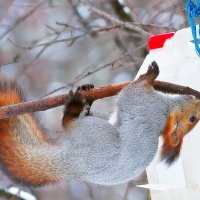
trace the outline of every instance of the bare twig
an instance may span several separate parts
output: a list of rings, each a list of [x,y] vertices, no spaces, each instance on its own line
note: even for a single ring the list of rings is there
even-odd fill
[[[107,32],[107,31],[115,29],[120,27],[122,25],[116,24],[118,25],[115,24],[111,25],[99,28],[95,30],[90,30],[92,31],[85,32],[79,35],[72,37],[61,39],[54,40],[49,42],[39,44],[34,46],[28,47],[21,47],[23,48],[32,49],[38,47],[49,45],[56,44],[56,43],[69,42],[73,43],[79,39],[87,35],[94,34],[94,33]]]
[[[18,63],[19,61],[20,56],[21,55],[17,54],[12,58],[14,59],[12,59],[8,62],[0,64],[0,67],[6,66],[14,63]]]
[[[79,75],[75,77],[73,81],[69,83],[67,83],[60,87],[42,96],[41,98],[43,98],[52,94],[66,88],[70,86],[71,87],[76,83],[93,74],[94,74],[99,71],[108,67],[112,67],[113,70],[113,66],[119,61],[126,56],[128,56],[132,53],[138,50],[142,50],[141,49],[146,47],[146,44],[144,44],[128,52],[124,53],[118,58],[113,61],[110,62],[104,65],[99,66],[90,71],[84,72],[86,73],[79,74]]]
[[[50,41],[52,42],[48,42],[46,45],[42,46],[42,47],[36,55],[31,62],[22,67],[21,68],[16,75],[16,77],[18,77],[31,66],[36,62],[39,58],[53,43],[53,42],[57,40],[63,31],[60,31],[60,32],[55,29],[52,27],[48,25],[46,25],[47,28],[52,31],[54,36],[56,36]],[[10,39],[8,39],[13,45],[19,48],[23,48],[27,49],[26,47],[22,47],[20,46]],[[49,35],[52,36],[52,34]],[[37,41],[36,42],[37,44]]]
[[[68,93],[64,95],[59,95],[54,97],[50,97],[43,99],[36,100],[28,102],[26,102],[14,105],[11,105],[0,108],[0,119],[7,118],[16,115],[34,112],[38,111],[42,111],[56,107],[63,105],[68,97]],[[108,97],[118,94],[122,88],[126,86],[131,83],[134,83],[134,81],[130,81],[132,82],[126,82],[118,84],[109,85],[102,87],[93,89],[89,91],[83,91],[82,93],[83,97],[91,101]],[[200,92],[199,92],[188,87],[186,87],[166,82],[159,81],[155,81],[153,87],[157,90],[170,93],[181,94],[187,94],[192,95],[199,99],[200,99]]]
[[[150,23],[144,23],[134,22],[131,24],[138,26],[140,26],[150,28],[164,29],[176,31],[176,29],[172,26],[171,25],[167,26],[162,25],[158,24]]]
[[[70,3],[74,13],[78,18],[79,21],[83,26],[86,30],[91,30],[91,26],[90,28],[88,21],[84,19],[83,19],[78,10],[77,7],[73,2],[73,0],[68,0],[69,4]]]
[[[71,25],[66,24],[57,22],[58,25],[62,25],[68,27],[69,27],[82,31],[83,33],[76,36],[62,39],[58,39],[58,38],[63,31],[57,33],[53,33],[57,36],[49,42],[42,43],[32,46],[24,47],[26,46],[21,46],[17,44],[11,40],[9,39],[10,42],[14,45],[19,48],[26,49],[30,49],[28,50],[39,47],[43,47],[44,46],[45,48],[49,47],[49,46],[57,43],[70,42],[70,45],[79,39],[87,35],[91,35],[95,33],[107,32],[108,31],[119,28],[122,26],[118,24],[114,24],[98,28],[99,29],[92,30],[85,32],[79,28],[71,26]]]
[[[46,0],[44,0],[36,6],[30,11],[26,14],[15,21],[15,23],[10,26],[1,36],[0,34],[0,40],[1,40],[14,29],[15,29],[17,25],[29,17],[38,9],[43,5]]]
[[[162,4],[157,3],[155,6],[154,10],[155,12],[154,11],[151,17],[150,15],[148,20],[151,21],[155,21],[155,19],[159,17],[159,15],[163,14],[164,12],[168,12],[168,11],[174,14],[172,11],[175,7],[176,10],[176,7],[181,3],[179,2],[175,2],[171,4],[167,4],[169,5],[166,7],[161,8],[160,5],[158,8],[157,6]]]
[[[151,33],[145,31],[139,27],[138,26],[134,26],[134,25],[128,22],[124,22],[120,20],[105,12],[89,4],[87,4],[93,12],[111,21],[112,22],[122,26],[122,27],[127,28],[127,29],[136,31],[144,36],[148,37],[152,35]]]
[[[25,49],[29,49],[30,50],[37,47],[42,47],[31,62],[23,67],[22,67],[17,76],[19,76],[28,68],[34,63],[38,60],[38,59],[44,52],[48,48],[52,45],[56,43],[66,42],[70,42],[68,44],[69,47],[71,45],[79,39],[87,35],[97,33],[111,31],[109,30],[115,29],[120,27],[120,25],[115,25],[115,24],[102,27],[86,32],[85,32],[79,28],[66,24],[57,22],[58,25],[61,25],[66,27],[67,28],[73,28],[71,29],[82,31],[83,33],[79,35],[72,37],[64,39],[58,39],[60,36],[65,30],[59,31],[55,30],[55,29],[48,25],[47,28],[52,31],[55,37],[48,42],[44,43],[37,44],[33,46],[25,47],[19,45],[14,42],[10,39],[9,40],[12,44],[19,48]],[[57,89],[60,90],[60,89],[61,88]]]

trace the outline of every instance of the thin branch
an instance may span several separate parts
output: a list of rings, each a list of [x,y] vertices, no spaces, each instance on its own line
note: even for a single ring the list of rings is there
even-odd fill
[[[87,35],[97,33],[111,31],[109,30],[115,29],[120,27],[120,25],[115,25],[115,24],[107,26],[101,27],[97,29],[86,32],[77,27],[72,26],[67,24],[57,22],[58,25],[61,25],[67,27],[65,28],[70,28],[84,32],[84,33],[77,36],[59,40],[59,36],[64,32],[64,30],[60,31],[57,31],[52,27],[48,25],[49,26],[45,26],[50,30],[54,32],[52,33],[56,36],[50,41],[45,43],[41,43],[33,46],[25,47],[19,45],[10,39],[9,40],[12,44],[19,48],[26,49],[32,49],[38,47],[42,47],[40,51],[37,53],[35,57],[30,63],[23,67],[22,68],[19,72],[17,76],[21,75],[22,73],[23,72],[29,68],[32,64],[38,60],[38,59],[46,50],[48,48],[52,45],[56,43],[65,42],[69,42],[68,45],[69,46],[70,46],[79,39]],[[60,90],[60,89],[61,88],[57,89]]]
[[[169,25],[171,26],[166,26],[158,24],[151,23],[147,23],[133,22],[132,24],[136,26],[140,26],[150,28],[161,29],[165,29],[175,31],[178,30],[173,27],[174,26]]]
[[[26,19],[32,15],[37,10],[43,5],[46,0],[44,0],[36,6],[30,11],[26,14],[15,21],[15,23],[10,26],[1,36],[0,34],[0,40],[1,40],[14,29],[16,28],[18,24],[19,24]]]
[[[5,63],[0,64],[0,68],[4,66],[10,65],[14,63],[18,63],[19,62],[20,56],[19,54],[16,54],[11,60]]]
[[[45,110],[60,106],[65,104],[66,99],[68,98],[68,94],[63,94],[65,95],[59,95],[54,97],[50,97],[42,99],[32,101],[28,102],[24,102],[19,104],[14,105],[10,105],[0,108],[0,119],[7,118],[16,115],[34,112],[39,111],[45,111]],[[102,87],[93,89],[89,91],[83,91],[82,93],[83,97],[91,101],[108,97],[118,94],[122,88],[126,86],[131,83],[134,83],[134,81],[130,81],[132,82],[126,82],[118,84],[109,85]],[[166,82],[158,81],[154,81],[154,85],[153,85],[155,89],[164,92],[179,94],[185,94],[192,95],[199,99],[200,99],[200,92],[199,92],[188,87],[186,87]]]
[[[56,44],[56,43],[69,42],[73,43],[79,39],[87,35],[91,35],[95,33],[106,32],[110,30],[112,30],[120,27],[122,25],[116,24],[118,25],[115,24],[111,25],[99,28],[95,30],[88,31],[76,36],[62,39],[58,39],[53,41],[48,42],[39,44],[34,46],[28,47],[23,47],[21,48],[32,49],[38,47],[49,45]]]
[[[89,4],[87,4],[93,12],[111,21],[112,22],[122,26],[125,28],[127,28],[127,29],[136,31],[144,36],[148,37],[152,35],[151,33],[145,31],[139,27],[137,26],[135,26],[129,22],[124,22],[120,20],[105,12]]]
[[[41,55],[52,45],[54,41],[56,41],[59,37],[61,35],[62,31],[58,32],[57,30],[52,27],[48,25],[45,26],[54,33],[53,34],[55,37],[51,40],[52,41],[43,46],[42,47],[36,55],[31,62],[22,67],[21,68],[16,75],[16,77],[18,77],[23,73],[38,60]],[[19,48],[25,48],[20,46],[10,39],[8,39],[13,45]]]
[[[28,49],[32,49],[38,47],[45,46],[49,45],[48,46],[53,44],[65,42],[69,42],[70,40],[70,42],[75,41],[85,36],[86,35],[88,34],[84,33],[73,37],[72,37],[64,39],[60,39],[44,43],[39,44],[31,47],[26,48]]]
[[[111,4],[114,11],[119,18],[120,20],[130,22],[134,21],[131,14],[126,12],[125,10],[125,6],[126,7],[124,3],[120,3],[119,1],[114,0],[110,0],[110,4]]]
[[[73,0],[68,0],[68,1],[70,4],[74,13],[77,17],[79,21],[83,26],[86,30],[91,30],[91,28],[88,21],[83,18],[82,17],[79,12],[76,5],[73,3]]]
[[[73,44],[74,42],[83,37],[87,35],[92,35],[96,33],[106,32],[111,30],[116,29],[121,27],[122,26],[118,24],[114,24],[98,28],[99,29],[91,30],[86,32],[80,29],[81,28],[74,27],[70,25],[62,23],[56,22],[59,26],[60,25],[72,28],[76,30],[79,30],[84,32],[76,36],[62,39],[58,39],[58,38],[63,31],[56,33],[53,34],[57,36],[55,38],[48,42],[37,44],[33,46],[27,46],[29,47],[23,46],[21,46],[9,39],[10,42],[17,47],[22,49],[26,49],[30,50],[34,48],[41,47],[45,46],[45,48],[57,43],[70,42],[70,45],[67,46],[69,46]]]
[[[71,87],[76,83],[91,75],[92,75],[99,71],[109,67],[112,67],[113,70],[113,66],[119,61],[126,56],[128,56],[132,53],[138,50],[142,50],[141,49],[146,47],[146,44],[144,44],[130,51],[126,52],[119,56],[119,58],[115,59],[115,60],[108,63],[104,65],[99,65],[101,66],[96,67],[92,70],[84,72],[85,73],[80,74],[74,78],[74,80],[72,82],[64,84],[64,85],[48,93],[43,95],[41,98],[47,97],[48,96],[52,94],[68,87],[71,86]]]

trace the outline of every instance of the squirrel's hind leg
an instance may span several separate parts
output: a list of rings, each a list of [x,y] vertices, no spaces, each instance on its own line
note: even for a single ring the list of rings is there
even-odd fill
[[[159,74],[159,69],[158,65],[154,60],[149,66],[147,71],[146,74],[141,75],[138,79],[138,82],[144,81],[145,87],[152,86],[154,81],[157,77]]]
[[[72,89],[69,93],[69,95],[66,101],[65,106],[64,112],[62,120],[62,125],[65,129],[66,128],[72,123],[72,121],[79,117],[81,112],[86,109],[85,114],[84,112],[85,117],[87,115],[89,115],[91,104],[92,106],[92,102],[89,102],[84,99],[81,94],[81,91],[86,91],[90,90],[94,88],[94,86],[90,84],[86,84],[86,85],[79,86],[75,92],[72,91]]]

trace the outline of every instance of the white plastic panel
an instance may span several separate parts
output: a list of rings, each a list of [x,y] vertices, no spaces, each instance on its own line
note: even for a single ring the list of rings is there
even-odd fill
[[[154,160],[148,168],[147,172],[149,184],[141,187],[150,188],[152,200],[190,200],[188,199],[196,200],[200,200],[200,123],[184,138],[183,146],[180,158],[170,169],[166,167],[163,162],[160,162],[159,155],[159,150]],[[137,76],[146,72],[149,64],[155,60],[158,64],[160,68],[160,74],[157,80],[160,80],[191,87],[192,88],[200,91],[200,57],[197,56],[193,43],[189,41],[192,37],[189,29],[183,29],[175,34],[173,38],[166,41],[164,47],[159,49],[151,50],[144,62]]]

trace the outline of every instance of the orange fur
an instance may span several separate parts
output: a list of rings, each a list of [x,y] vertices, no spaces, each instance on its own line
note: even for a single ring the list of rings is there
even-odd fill
[[[30,163],[31,161],[25,159],[27,159],[21,152],[21,148],[20,144],[17,144],[15,139],[12,134],[14,123],[18,121],[18,116],[7,119],[0,119],[0,157],[2,169],[13,179],[17,181],[19,180],[26,184],[35,185],[42,185],[58,181],[47,171],[42,171],[38,169],[37,164],[34,168],[34,163]],[[3,88],[0,88],[0,106],[2,106],[20,103],[23,101],[20,91],[13,85],[9,85],[7,82],[3,82],[4,86]],[[38,141],[44,144],[49,145],[47,139],[43,133],[39,128],[37,124],[33,118],[30,114],[24,114],[23,119],[27,122],[28,126],[27,134],[36,134]]]
[[[23,183],[33,185],[42,185],[47,184],[51,182],[56,182],[51,175],[44,171],[40,171],[37,167],[33,168],[30,168],[30,161],[27,161],[25,155],[24,157],[21,153],[20,149],[12,138],[11,134],[9,130],[9,126],[8,122],[2,122],[2,120],[0,120],[0,125],[1,129],[0,134],[0,159],[2,163],[2,166],[5,171],[10,177],[15,179],[16,181],[21,180],[23,180]],[[3,128],[2,130],[2,126],[3,124]]]
[[[14,104],[20,103],[22,102],[22,98],[18,95],[17,96],[16,91],[8,91],[2,92],[1,90],[0,95],[1,95],[0,100],[0,106],[2,106]]]
[[[73,95],[69,100],[68,100],[66,105],[68,106],[65,108],[64,115],[62,119],[62,124],[64,128],[68,128],[69,127],[73,124],[72,122],[79,117],[80,114],[82,110],[84,105],[82,101],[82,99],[79,93],[75,93],[76,97],[75,95],[75,99]],[[71,96],[73,94],[72,92]]]
[[[178,144],[182,142],[184,134],[182,131],[177,130],[177,131],[175,130],[177,125],[175,120],[174,117],[170,116],[168,119],[163,132],[163,137],[164,141],[168,146],[172,146],[174,147],[178,146]],[[176,133],[178,138],[178,141],[176,142],[174,142],[173,132],[175,131],[179,133]]]
[[[188,99],[188,102],[183,105],[179,107],[176,107],[174,111],[170,113],[170,115],[167,120],[162,136],[163,136],[163,143],[161,155],[162,159],[166,160],[167,164],[172,164],[178,157],[180,153],[181,148],[184,136],[190,131],[192,130],[199,120],[200,119],[199,110],[200,106],[200,102],[195,100],[191,98],[192,99]],[[195,116],[194,121],[190,122],[190,120],[189,120],[191,116]]]
[[[164,160],[166,160],[166,163],[170,165],[177,159],[180,153],[180,151],[184,135],[182,131],[176,130],[176,125],[175,121],[173,117],[169,117],[165,126],[163,133],[163,142],[161,154],[161,158]],[[176,131],[175,133],[173,132]],[[175,136],[173,135],[176,134]]]
[[[38,125],[30,114],[26,114],[22,116],[24,116],[24,118],[31,127],[32,131],[33,129],[32,133],[36,134],[37,137],[40,142],[45,143],[49,143],[48,139],[47,138],[45,134],[44,136],[44,134],[38,127]]]

